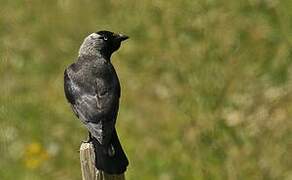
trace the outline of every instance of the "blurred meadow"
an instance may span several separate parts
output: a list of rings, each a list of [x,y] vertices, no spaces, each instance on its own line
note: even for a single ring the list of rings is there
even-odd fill
[[[48,1],[28,0],[0,0],[0,124],[0,180],[81,180],[81,175],[78,150],[81,142],[87,135],[85,128],[76,118],[65,99],[63,91],[63,70],[76,59],[79,47],[85,37],[92,32],[105,29],[126,34],[131,37],[112,58],[122,85],[122,94],[117,126],[119,135],[130,162],[126,176],[128,180],[178,180],[182,179],[209,180],[292,180],[292,9],[292,0],[183,0],[153,1],[117,0],[52,0]]]

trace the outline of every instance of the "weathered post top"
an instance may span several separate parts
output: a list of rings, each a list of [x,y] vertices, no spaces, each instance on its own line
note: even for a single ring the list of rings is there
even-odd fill
[[[115,175],[111,174],[108,174],[95,168],[95,157],[94,148],[92,144],[93,143],[82,143],[80,147],[80,159],[82,175],[82,180],[125,180],[125,178],[124,174],[119,174]]]

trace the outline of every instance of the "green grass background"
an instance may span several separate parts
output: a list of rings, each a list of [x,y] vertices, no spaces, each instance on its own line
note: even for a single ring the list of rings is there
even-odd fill
[[[85,37],[92,32],[105,29],[126,34],[131,37],[112,58],[122,84],[122,97],[117,126],[120,138],[131,163],[125,176],[130,180],[178,180],[182,179],[211,180],[292,180],[292,6],[292,0],[170,0],[166,1],[152,0],[105,0],[101,1],[87,0],[0,0],[0,158],[0,180],[76,180],[81,179],[78,150],[80,143],[87,135],[86,130],[76,118],[65,99],[63,91],[63,70],[76,59],[79,46]]]

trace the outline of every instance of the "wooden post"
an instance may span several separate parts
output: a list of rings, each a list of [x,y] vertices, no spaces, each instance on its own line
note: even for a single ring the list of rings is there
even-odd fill
[[[95,167],[95,159],[94,148],[92,144],[90,143],[82,143],[80,147],[80,159],[82,175],[82,180],[125,180],[125,178],[124,174],[114,175],[105,173],[105,172],[98,170]]]

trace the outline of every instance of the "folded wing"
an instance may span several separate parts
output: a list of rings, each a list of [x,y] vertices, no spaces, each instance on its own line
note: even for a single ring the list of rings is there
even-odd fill
[[[95,78],[95,82],[89,83],[92,84],[89,89],[85,86],[81,86],[76,82],[74,82],[74,78],[70,78],[70,76],[66,70],[64,74],[64,83],[65,93],[66,97],[71,104],[74,112],[77,116],[85,125],[93,137],[97,139],[101,145],[107,145],[110,139],[113,132],[119,105],[119,96],[106,81],[102,78]]]

